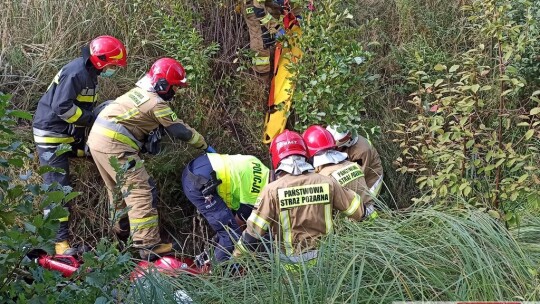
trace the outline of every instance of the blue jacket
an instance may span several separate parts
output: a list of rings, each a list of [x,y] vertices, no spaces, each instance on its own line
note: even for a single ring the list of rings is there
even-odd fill
[[[66,64],[57,74],[49,86],[46,92],[39,101],[37,109],[34,115],[33,127],[34,139],[37,144],[47,145],[65,143],[72,143],[78,140],[79,142],[84,136],[86,127],[90,127],[93,123],[95,117],[92,111],[96,102],[97,78],[97,71],[93,66],[87,67],[85,63],[86,61],[82,56]]]

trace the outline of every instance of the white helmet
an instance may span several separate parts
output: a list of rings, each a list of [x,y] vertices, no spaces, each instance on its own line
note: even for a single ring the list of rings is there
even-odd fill
[[[350,147],[357,143],[358,139],[358,136],[356,135],[353,136],[352,132],[349,130],[344,131],[346,132],[338,132],[338,130],[339,126],[333,125],[335,126],[327,126],[326,129],[331,133],[334,138],[337,147],[339,148],[346,147]]]

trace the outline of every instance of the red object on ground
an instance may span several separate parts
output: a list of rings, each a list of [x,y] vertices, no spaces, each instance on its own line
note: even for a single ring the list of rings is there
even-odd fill
[[[209,264],[202,267],[198,267],[193,259],[184,257],[165,256],[153,262],[145,261],[139,262],[134,271],[131,273],[130,278],[132,281],[145,276],[149,271],[156,270],[170,276],[176,276],[184,273],[196,275],[207,273],[209,272]]]
[[[56,255],[52,256],[48,255],[41,255],[37,260],[42,267],[46,269],[53,270],[61,272],[64,277],[70,277],[73,273],[77,271],[80,266],[79,261],[72,256],[66,255]]]

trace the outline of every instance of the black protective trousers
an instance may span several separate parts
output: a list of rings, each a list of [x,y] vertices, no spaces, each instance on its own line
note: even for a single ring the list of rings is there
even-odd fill
[[[47,172],[43,174],[44,184],[51,185],[56,182],[60,186],[70,186],[69,171],[69,156],[70,152],[59,155],[55,154],[57,146],[53,145],[38,145],[37,150],[39,161],[41,166],[49,166],[56,168],[63,169],[64,173],[56,172]],[[67,220],[61,220],[60,225],[55,238],[55,242],[67,241],[69,237],[69,228]],[[45,214],[49,214],[50,208],[48,205],[45,210]],[[69,204],[64,204],[64,206],[69,212],[70,208]]]

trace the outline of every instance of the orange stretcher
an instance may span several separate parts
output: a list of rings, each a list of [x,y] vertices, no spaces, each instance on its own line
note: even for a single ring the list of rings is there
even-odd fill
[[[292,62],[297,62],[301,58],[303,53],[299,47],[297,41],[302,32],[297,20],[293,14],[288,14],[284,19],[284,23],[286,30],[285,34],[288,39],[286,48],[279,41],[276,45],[274,60],[274,74],[271,83],[268,101],[268,110],[265,117],[263,136],[263,143],[270,144],[273,138],[285,130],[286,123],[292,106],[292,98],[294,91],[294,82],[291,80],[296,76],[288,69],[288,65]]]

